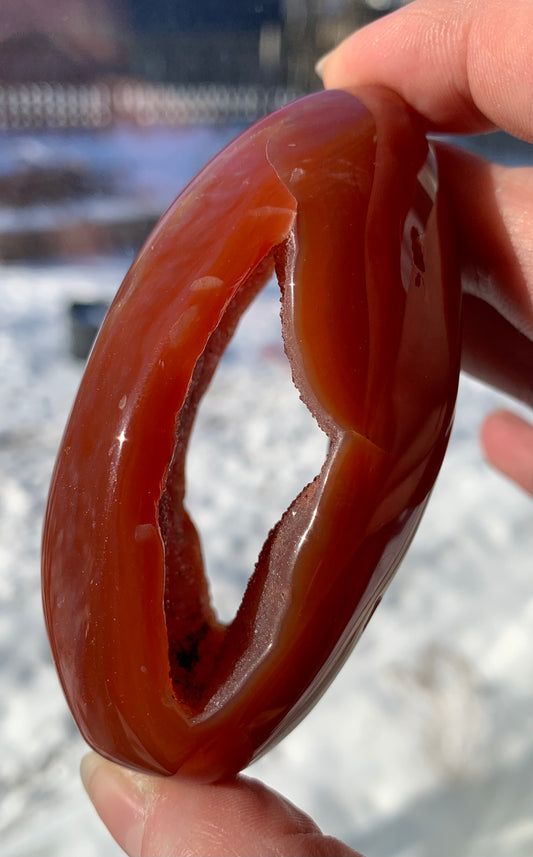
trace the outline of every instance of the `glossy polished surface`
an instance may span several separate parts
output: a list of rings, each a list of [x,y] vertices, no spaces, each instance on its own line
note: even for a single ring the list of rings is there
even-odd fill
[[[364,90],[357,96],[333,90],[304,98],[253,126],[210,163],[178,198],[147,241],[117,294],[89,361],[60,449],[50,491],[43,540],[43,598],[51,645],[67,700],[84,738],[104,756],[138,768],[211,780],[234,774],[279,739],[303,717],[335,675],[372,614],[412,538],[439,469],[451,427],[459,367],[460,298],[457,274],[446,247],[446,231],[426,140],[406,106],[386,91]],[[300,494],[267,539],[235,619],[227,628],[219,624],[209,600],[198,535],[185,509],[185,455],[196,408],[241,313],[275,269],[282,289],[282,328],[293,377],[307,405],[332,442],[320,475]]]

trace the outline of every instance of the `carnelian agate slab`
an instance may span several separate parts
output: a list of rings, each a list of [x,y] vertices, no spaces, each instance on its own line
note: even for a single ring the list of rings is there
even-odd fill
[[[236,773],[283,736],[306,714],[340,667],[371,616],[411,540],[441,464],[451,426],[459,367],[459,288],[427,143],[415,117],[397,97],[377,89],[357,93],[330,91],[306,97],[257,123],[217,156],[181,194],[148,239],[121,286],[93,349],[60,449],[50,489],[43,539],[43,591],[46,622],[58,673],[75,720],[87,741],[103,755],[139,769],[216,780]],[[269,535],[233,623],[222,627],[210,603],[198,535],[184,507],[186,449],[197,406],[239,317],[275,268],[282,291],[282,330],[296,386],[331,443],[321,474],[305,488]]]

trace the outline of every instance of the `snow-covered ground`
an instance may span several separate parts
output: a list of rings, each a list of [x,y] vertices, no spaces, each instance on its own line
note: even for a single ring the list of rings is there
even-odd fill
[[[533,646],[533,503],[485,466],[475,439],[483,415],[503,400],[467,378],[461,386],[455,430],[445,464],[417,538],[360,644],[322,701],[292,735],[249,770],[311,813],[323,827],[371,857],[514,856],[533,854],[533,684],[530,677]],[[69,354],[67,307],[70,298],[111,297],[130,262],[122,256],[64,262],[4,264],[0,269],[0,847],[1,857],[109,857],[120,852],[97,820],[78,782],[78,762],[85,748],[67,711],[50,658],[41,615],[39,572],[40,532],[49,477],[60,436],[83,366]],[[207,563],[218,607],[230,616],[268,528],[324,458],[324,440],[293,389],[279,344],[277,293],[270,288],[254,303],[203,404],[190,455],[190,504],[205,540]],[[145,165],[148,187],[157,185],[156,165]],[[185,164],[183,180],[190,176],[191,163]],[[183,182],[173,178],[173,194]]]

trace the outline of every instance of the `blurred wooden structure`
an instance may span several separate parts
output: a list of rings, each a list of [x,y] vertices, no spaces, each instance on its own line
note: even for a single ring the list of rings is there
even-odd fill
[[[256,85],[236,86],[221,84],[179,85],[168,83],[149,83],[128,79],[82,84],[41,83],[0,85],[0,129],[22,130],[36,128],[104,128],[119,122],[138,126],[204,124],[233,121],[246,124],[255,120],[302,94],[299,90],[281,86],[271,87]]]

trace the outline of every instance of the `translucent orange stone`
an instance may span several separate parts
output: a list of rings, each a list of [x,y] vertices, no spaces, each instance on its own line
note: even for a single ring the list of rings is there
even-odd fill
[[[86,740],[104,756],[140,769],[213,781],[236,773],[283,736],[305,715],[337,672],[371,616],[413,536],[442,461],[451,426],[459,371],[460,292],[431,154],[417,119],[395,95],[371,88],[356,94],[333,90],[304,98],[257,123],[219,154],[181,194],[148,239],[121,286],[94,347],[60,449],[50,491],[43,540],[43,590],[46,621],[55,661],[73,715]],[[196,408],[242,312],[275,269],[282,292],[282,331],[296,386],[331,444],[321,473],[294,501],[267,539],[234,621],[221,626],[210,603],[197,532],[184,508],[186,448]]]

